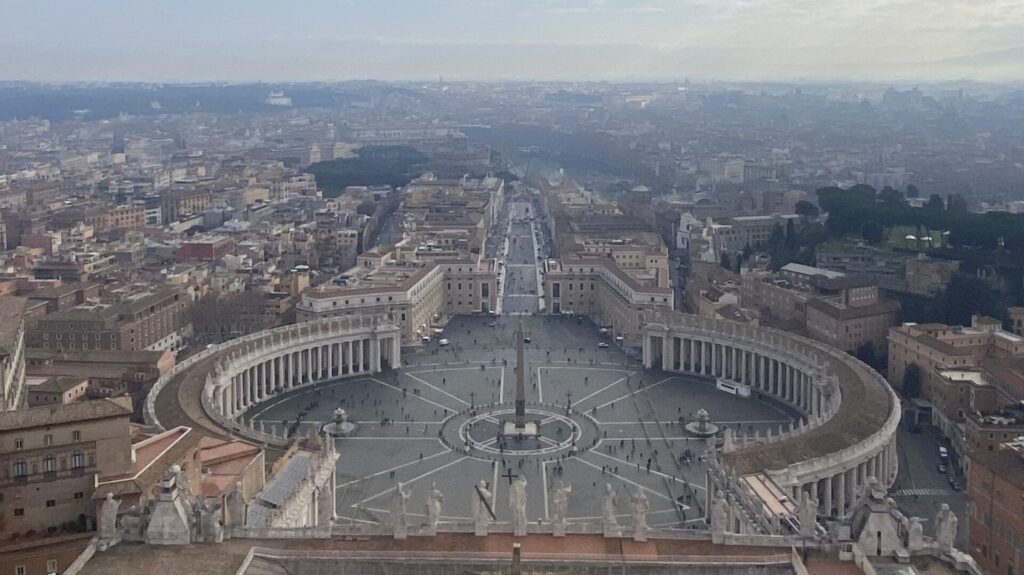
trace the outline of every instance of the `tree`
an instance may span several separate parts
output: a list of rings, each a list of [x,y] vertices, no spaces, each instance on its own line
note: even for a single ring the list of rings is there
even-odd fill
[[[372,200],[368,199],[362,202],[357,206],[356,210],[358,214],[368,216],[372,216],[376,210],[377,206]]]
[[[878,245],[882,243],[884,235],[884,230],[881,225],[874,221],[868,221],[862,226],[861,235],[864,240],[870,244],[874,245]]]
[[[896,205],[903,204],[905,199],[903,194],[897,190],[887,185],[878,195],[878,201],[883,204],[892,205]]]
[[[945,205],[941,197],[937,194],[934,193],[929,196],[929,198],[924,207],[925,209],[935,211],[942,211],[945,209]]]
[[[777,247],[783,244],[785,240],[785,236],[784,231],[781,225],[775,222],[768,243],[769,247]]]
[[[912,184],[907,186],[906,198],[919,198],[920,193],[918,188]]]
[[[921,392],[921,369],[916,363],[912,363],[906,367],[901,384],[901,390],[905,396],[911,399],[919,397]]]
[[[1001,318],[1005,316],[1005,308],[996,291],[992,289],[986,281],[972,275],[958,273],[953,275],[950,282],[937,302],[945,316],[944,321],[949,325],[970,325],[972,316],[978,314]]]
[[[811,202],[806,200],[799,200],[795,206],[795,213],[805,218],[818,216],[820,212],[819,208]]]
[[[754,251],[750,244],[748,242],[743,249],[742,254],[743,261],[749,260],[752,255]]]
[[[868,341],[857,347],[854,356],[866,364],[874,368],[877,367],[878,359],[873,342]]]
[[[722,254],[720,264],[722,268],[732,271],[733,267],[731,258],[729,253],[726,252]]]
[[[795,251],[799,249],[800,244],[794,221],[791,219],[787,221],[786,229],[785,244],[787,250],[791,251]]]
[[[950,194],[947,199],[946,209],[950,212],[959,212],[964,213],[968,211],[967,203],[963,196],[959,194]]]

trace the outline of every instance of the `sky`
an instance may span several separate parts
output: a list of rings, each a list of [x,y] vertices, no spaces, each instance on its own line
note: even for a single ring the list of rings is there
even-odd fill
[[[1024,81],[1024,0],[187,0],[0,0],[0,80],[83,81],[322,81],[356,79],[403,80],[649,80],[714,79],[747,80],[898,80],[959,79]]]

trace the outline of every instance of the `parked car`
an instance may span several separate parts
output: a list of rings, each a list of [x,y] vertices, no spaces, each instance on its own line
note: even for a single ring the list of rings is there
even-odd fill
[[[599,342],[598,344],[598,348],[601,349],[605,349],[609,348],[609,344],[605,342]]]
[[[529,337],[524,337],[523,340],[524,343],[531,343],[531,338]]]
[[[943,464],[939,464],[937,467],[937,471],[942,474],[944,474],[948,472],[947,466]]]
[[[438,343],[439,343],[440,346],[446,346],[450,344],[450,341],[446,338],[441,338]]]

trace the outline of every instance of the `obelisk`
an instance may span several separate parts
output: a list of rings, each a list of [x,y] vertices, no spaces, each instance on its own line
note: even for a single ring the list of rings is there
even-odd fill
[[[514,419],[515,427],[519,432],[525,428],[525,372],[524,349],[524,336],[522,326],[521,322],[516,334],[516,384],[515,409],[515,417]]]

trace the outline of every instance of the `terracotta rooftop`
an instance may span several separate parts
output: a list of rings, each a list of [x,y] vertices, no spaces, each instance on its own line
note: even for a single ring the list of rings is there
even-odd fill
[[[126,418],[132,415],[131,399],[127,397],[114,398],[89,401],[80,401],[65,405],[42,406],[0,413],[0,431],[57,425],[65,423],[122,416]]]

